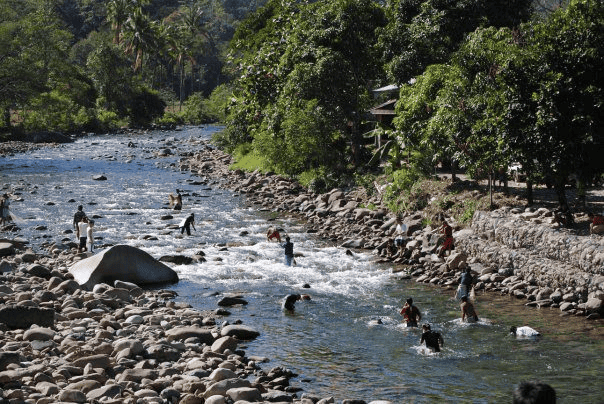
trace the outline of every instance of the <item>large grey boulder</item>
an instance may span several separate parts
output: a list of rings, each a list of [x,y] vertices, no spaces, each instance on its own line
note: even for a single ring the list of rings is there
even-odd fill
[[[92,289],[97,283],[112,283],[117,280],[133,283],[139,285],[150,285],[179,282],[178,276],[176,272],[166,265],[160,262],[144,251],[137,248],[125,245],[117,245],[103,251],[91,257],[78,262],[71,267],[69,271],[78,283],[88,289]]]

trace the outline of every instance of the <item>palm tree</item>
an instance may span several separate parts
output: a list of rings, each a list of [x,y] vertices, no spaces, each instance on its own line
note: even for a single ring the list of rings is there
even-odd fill
[[[156,23],[149,18],[143,11],[141,7],[135,7],[123,26],[125,35],[124,48],[126,53],[134,55],[134,59],[133,68],[135,72],[141,69],[144,53],[154,50],[159,48],[158,43],[158,37],[156,33]]]
[[[107,3],[107,19],[111,24],[113,30],[114,28],[115,32],[113,43],[119,45],[121,41],[121,36],[123,27],[129,16],[132,10],[132,2],[128,0],[112,0]]]

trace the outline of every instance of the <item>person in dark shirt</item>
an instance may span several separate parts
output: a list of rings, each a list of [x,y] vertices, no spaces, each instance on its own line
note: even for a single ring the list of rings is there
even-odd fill
[[[183,220],[180,224],[179,226],[181,230],[181,234],[185,234],[184,233],[186,229],[187,235],[191,235],[191,232],[190,227],[192,226],[195,231],[196,229],[194,225],[194,213],[192,213],[184,219]]]
[[[293,311],[295,308],[295,302],[296,302],[302,299],[301,295],[299,294],[290,294],[285,297],[285,298],[283,302],[282,307],[284,310]]]
[[[434,352],[440,352],[441,347],[444,343],[443,339],[440,333],[431,330],[431,325],[427,323],[422,326],[423,333],[421,337],[420,344],[425,343],[427,348],[431,349]]]
[[[284,248],[285,258],[285,265],[290,266],[291,266],[294,257],[293,248],[293,244],[290,240],[290,236],[286,236],[285,240],[287,241],[281,246]]]
[[[73,226],[76,231],[76,237],[79,242],[80,238],[79,224],[86,215],[83,210],[83,206],[79,205],[77,209],[78,209],[74,215],[73,222]]]
[[[544,383],[536,381],[524,381],[519,384],[513,392],[513,404],[556,404],[556,392],[552,387]]]
[[[467,267],[458,280],[459,284],[456,294],[457,300],[461,300],[462,296],[468,296],[472,287],[473,283],[473,278],[470,267]]]

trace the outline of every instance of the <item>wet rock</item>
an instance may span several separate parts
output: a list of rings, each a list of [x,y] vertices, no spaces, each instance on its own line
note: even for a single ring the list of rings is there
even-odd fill
[[[253,328],[245,325],[228,325],[222,328],[221,332],[221,336],[228,336],[233,337],[239,340],[252,340],[258,337],[261,334]]]

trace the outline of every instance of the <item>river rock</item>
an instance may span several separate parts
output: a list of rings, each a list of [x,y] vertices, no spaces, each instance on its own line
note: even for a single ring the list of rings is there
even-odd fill
[[[212,344],[214,341],[214,337],[209,329],[202,328],[198,327],[177,327],[166,331],[166,337],[170,340],[185,340],[189,338],[195,338],[199,339],[201,343]]]
[[[204,393],[204,398],[209,397],[216,395],[226,396],[228,390],[236,388],[247,387],[251,387],[251,383],[247,380],[236,378],[218,381],[210,385]]]
[[[8,365],[12,364],[16,364],[20,362],[20,354],[17,352],[0,352],[0,371],[4,371]]]
[[[9,242],[0,242],[0,257],[10,256],[15,254],[15,249],[13,244]]]
[[[4,323],[8,327],[14,329],[27,329],[35,324],[42,327],[51,327],[54,325],[55,313],[54,309],[22,306],[10,306],[0,309],[0,323]]]
[[[251,327],[243,325],[228,325],[222,328],[221,332],[221,336],[230,336],[238,339],[239,340],[252,340],[258,337],[260,333]]]
[[[227,390],[226,394],[235,402],[237,402],[241,400],[246,401],[251,403],[258,402],[262,402],[263,398],[261,392],[257,388],[247,387],[239,387],[237,388],[232,388]]]
[[[36,340],[41,341],[48,341],[53,339],[56,333],[53,329],[47,328],[38,327],[36,328],[31,328],[25,331],[23,335],[23,339],[27,341],[32,341]]]
[[[95,284],[118,280],[134,283],[138,285],[148,285],[178,282],[178,276],[176,272],[166,265],[160,262],[144,251],[137,248],[125,245],[117,245],[88,258],[74,264],[69,270],[79,284],[91,290]]]

